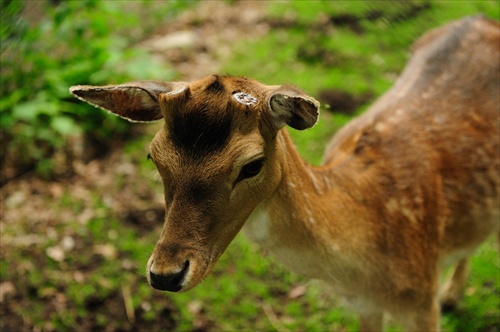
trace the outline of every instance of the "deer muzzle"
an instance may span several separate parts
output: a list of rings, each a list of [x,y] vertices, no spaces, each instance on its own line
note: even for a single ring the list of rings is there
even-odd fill
[[[155,272],[154,263],[153,259],[149,266],[148,271],[148,280],[151,286],[157,290],[174,292],[178,292],[183,288],[183,284],[189,271],[190,265],[190,261],[187,259],[177,272],[173,271],[174,272],[161,273]]]

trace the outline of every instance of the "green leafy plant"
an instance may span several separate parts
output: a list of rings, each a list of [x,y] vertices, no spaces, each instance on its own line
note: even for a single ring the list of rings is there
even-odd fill
[[[36,16],[34,21],[26,13],[34,3],[10,2],[1,6],[8,24],[2,24],[1,34],[2,44],[2,78],[0,104],[1,120],[0,124],[2,145],[6,150],[1,161],[21,169],[34,167],[48,177],[52,174],[55,161],[51,159],[56,151],[64,148],[68,151],[74,151],[75,137],[86,137],[87,141],[99,143],[104,148],[111,142],[124,137],[128,129],[127,123],[90,107],[74,103],[68,91],[69,86],[80,84],[104,84],[142,79],[170,79],[173,74],[165,65],[159,63],[143,49],[134,45],[162,16],[153,13],[169,8],[171,12],[180,5],[176,2],[166,4],[144,1],[124,4],[119,2],[86,0],[82,1],[67,1],[54,5],[50,2],[40,2],[30,14]],[[143,15],[148,15],[148,23],[142,23]],[[136,6],[133,11],[127,6]]]

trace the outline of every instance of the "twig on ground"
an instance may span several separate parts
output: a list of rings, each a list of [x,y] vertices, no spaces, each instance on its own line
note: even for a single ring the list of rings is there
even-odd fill
[[[265,313],[270,322],[277,331],[282,332],[290,332],[290,330],[284,326],[277,316],[276,315],[272,308],[270,304],[266,303],[263,303],[262,306]]]
[[[130,287],[127,285],[123,285],[121,289],[122,289],[122,294],[124,301],[126,313],[128,319],[131,324],[135,321],[135,313],[133,304],[133,300],[131,294]]]

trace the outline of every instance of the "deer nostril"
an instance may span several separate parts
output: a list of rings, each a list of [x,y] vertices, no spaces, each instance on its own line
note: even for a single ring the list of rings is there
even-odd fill
[[[149,270],[150,282],[151,286],[156,289],[164,291],[177,292],[182,289],[182,282],[189,269],[190,264],[188,259],[184,264],[182,270],[178,272],[170,274],[157,274]]]

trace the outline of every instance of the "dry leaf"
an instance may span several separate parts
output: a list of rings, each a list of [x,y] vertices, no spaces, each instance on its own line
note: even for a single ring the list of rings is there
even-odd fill
[[[305,285],[298,285],[290,290],[288,294],[288,298],[291,299],[296,299],[306,294],[307,288]]]

